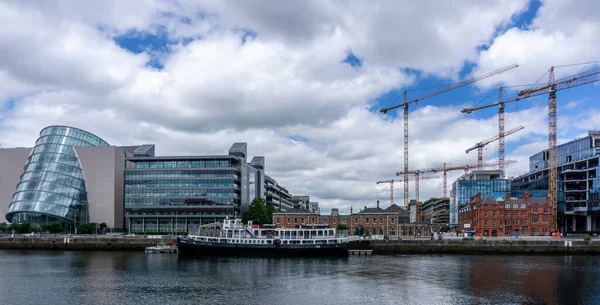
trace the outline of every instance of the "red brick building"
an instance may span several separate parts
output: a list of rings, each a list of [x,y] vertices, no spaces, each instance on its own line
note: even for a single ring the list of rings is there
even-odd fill
[[[459,209],[459,232],[475,231],[478,236],[513,236],[517,234],[520,236],[547,236],[551,235],[551,223],[552,211],[550,203],[545,197],[538,198],[530,197],[527,193],[525,197],[515,198],[511,198],[509,193],[507,193],[506,200],[502,198],[495,198],[488,196],[482,199],[480,194],[471,198],[471,203]]]

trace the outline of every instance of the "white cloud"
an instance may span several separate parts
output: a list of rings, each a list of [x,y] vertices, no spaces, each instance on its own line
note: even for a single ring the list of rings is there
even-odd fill
[[[591,44],[585,39],[594,25],[560,34],[546,34],[548,8],[542,10],[532,30],[511,29],[492,41],[498,30],[510,26],[514,17],[526,7],[526,1],[502,1],[491,3],[465,1],[458,4],[445,1],[423,3],[312,1],[282,5],[273,1],[233,2],[157,1],[106,1],[101,5],[76,1],[24,2],[0,3],[0,19],[12,27],[0,27],[0,102],[16,96],[15,109],[0,112],[0,142],[4,147],[32,145],[40,129],[51,124],[73,125],[99,135],[113,145],[155,143],[160,155],[224,154],[233,142],[248,141],[250,155],[265,155],[267,172],[295,194],[308,194],[326,210],[339,206],[343,212],[379,201],[386,204],[390,193],[374,183],[379,180],[393,178],[403,163],[403,123],[401,119],[368,111],[377,97],[415,81],[415,77],[402,71],[409,67],[439,77],[455,77],[467,62],[478,61],[476,70],[489,71],[514,60],[522,65],[533,57],[516,41],[529,47],[529,39],[556,46],[554,39],[563,39],[578,50]],[[476,153],[465,155],[464,149],[497,133],[497,116],[479,120],[459,112],[463,105],[411,107],[410,132],[410,168],[476,163]],[[149,53],[133,54],[119,47],[113,40],[116,34],[156,33],[165,31],[169,38],[202,37],[187,44],[173,45],[170,53],[162,55],[163,70],[148,68]],[[527,129],[507,138],[507,144],[525,139],[542,143],[547,131],[545,107],[509,111],[507,106],[506,121],[507,130],[522,123]],[[510,175],[523,173],[529,153],[544,146],[533,145],[507,152],[507,159],[517,159],[521,163],[507,168]],[[420,198],[442,195],[442,180],[422,181]],[[357,69],[342,62],[350,49],[364,61]],[[486,161],[496,159],[497,143],[492,143],[485,152]],[[252,30],[257,34],[242,44],[240,29]],[[502,75],[508,83],[519,82],[516,76],[508,73]],[[402,202],[402,186],[396,185],[396,202]],[[449,173],[448,185],[463,172]],[[490,43],[489,50],[478,53],[478,46]],[[566,122],[580,128],[574,117]],[[290,136],[302,137],[307,141],[293,141]],[[595,120],[591,114],[578,120]],[[565,48],[564,60],[572,59]],[[411,197],[415,186],[410,183]]]

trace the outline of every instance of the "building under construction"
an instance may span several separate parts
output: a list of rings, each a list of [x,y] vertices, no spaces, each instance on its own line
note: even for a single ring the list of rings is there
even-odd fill
[[[600,145],[600,131],[589,131],[588,135],[558,146],[558,181],[557,185],[558,197],[558,227],[563,232],[583,232],[600,231],[600,182],[599,178],[600,170],[599,164],[600,156],[598,149]],[[513,179],[511,185],[511,194],[518,195],[527,192],[537,197],[548,195],[548,149],[530,156],[529,161],[529,172]]]
[[[511,180],[503,178],[503,172],[499,170],[477,170],[460,177],[452,184],[450,203],[450,224],[458,224],[458,212],[460,208],[469,203],[472,197],[478,194],[484,197],[491,196],[496,198],[503,197],[511,188]]]

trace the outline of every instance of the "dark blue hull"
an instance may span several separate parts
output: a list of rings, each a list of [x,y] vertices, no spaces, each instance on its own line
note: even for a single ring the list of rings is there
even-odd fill
[[[348,248],[346,243],[338,244],[329,244],[313,245],[309,244],[299,245],[249,245],[220,243],[204,242],[194,241],[190,239],[178,240],[178,250],[180,255],[185,256],[195,256],[218,257],[234,256],[241,257],[348,257],[349,253]]]

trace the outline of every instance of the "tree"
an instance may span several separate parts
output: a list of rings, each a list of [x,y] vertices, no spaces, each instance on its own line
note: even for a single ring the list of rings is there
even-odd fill
[[[4,223],[0,223],[0,230],[5,233],[6,233],[7,229],[8,231],[9,225],[7,223],[3,222]]]
[[[274,203],[270,201],[269,200],[266,204],[266,211],[267,217],[265,222],[263,223],[268,224],[272,224],[273,222],[273,215],[276,211],[276,209]]]
[[[258,220],[263,224],[272,222],[268,220],[267,208],[264,199],[260,198],[255,198],[250,205],[247,211],[244,213],[242,218],[244,223],[251,220]]]
[[[355,230],[355,235],[359,235],[359,236],[365,233],[363,232],[365,231],[362,225],[360,225],[356,227]]]
[[[349,229],[348,228],[346,224],[339,224],[336,226],[336,230],[340,231],[344,231]]]
[[[108,227],[106,223],[104,222],[99,224],[99,228],[102,230],[104,230]]]
[[[21,234],[30,233],[31,231],[31,224],[28,222],[24,222],[22,223],[15,223],[11,224],[11,229],[14,229],[15,232]]]
[[[93,223],[81,223],[78,228],[78,234],[92,234],[95,228],[95,224]]]
[[[29,229],[30,232],[33,233],[39,233],[40,231],[40,226],[34,224],[30,224]]]
[[[60,233],[64,232],[64,230],[63,223],[57,222],[53,222],[49,224],[48,229],[47,231],[51,233]]]

